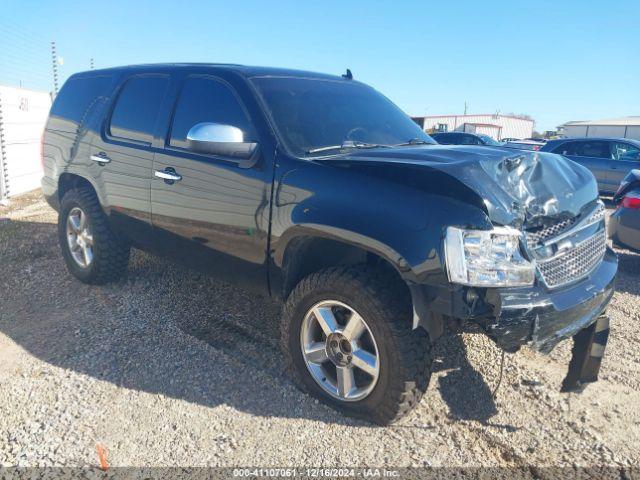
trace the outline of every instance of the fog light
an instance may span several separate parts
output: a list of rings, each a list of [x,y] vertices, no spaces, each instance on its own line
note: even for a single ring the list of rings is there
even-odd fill
[[[468,289],[465,296],[465,300],[467,304],[471,306],[472,305],[479,299],[479,294],[477,293],[475,289]]]

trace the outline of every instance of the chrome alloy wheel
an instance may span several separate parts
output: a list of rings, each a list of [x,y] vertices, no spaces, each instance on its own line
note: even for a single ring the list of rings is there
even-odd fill
[[[89,267],[93,260],[93,236],[87,225],[87,216],[79,207],[75,207],[68,212],[66,227],[67,241],[73,260],[80,266],[84,268]]]
[[[332,300],[327,300],[318,303],[309,310],[303,320],[300,337],[302,352],[305,363],[313,378],[323,390],[333,397],[343,401],[358,401],[368,396],[374,388],[378,379],[380,368],[378,349],[372,333],[365,321],[356,311],[344,303]]]

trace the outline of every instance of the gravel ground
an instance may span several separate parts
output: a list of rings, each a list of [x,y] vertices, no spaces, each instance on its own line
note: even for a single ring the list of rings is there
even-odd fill
[[[295,389],[283,374],[277,339],[278,305],[140,251],[133,254],[128,279],[106,287],[82,285],[67,273],[56,240],[55,214],[36,191],[13,201],[11,208],[0,207],[0,216],[12,219],[0,225],[0,466],[97,466],[96,443],[104,446],[110,466],[530,466],[638,466],[640,462],[640,255],[621,250],[618,289],[610,308],[612,330],[599,381],[580,395],[565,395],[558,391],[569,360],[569,342],[564,342],[547,357],[527,349],[506,356],[505,378],[495,401],[490,397],[499,372],[500,351],[481,334],[445,338],[437,344],[435,372],[428,391],[418,408],[398,425],[382,428],[345,418]]]

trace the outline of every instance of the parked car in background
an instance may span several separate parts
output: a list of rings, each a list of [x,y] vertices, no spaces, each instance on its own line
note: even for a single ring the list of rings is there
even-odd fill
[[[547,139],[542,138],[538,137],[537,138],[531,137],[530,138],[526,138],[523,140],[529,141],[543,143],[547,143]]]
[[[506,137],[508,138],[503,138],[499,141],[503,143],[512,142],[516,142],[521,140],[517,138]]]
[[[537,151],[541,149],[544,145],[544,143],[536,141],[530,140],[521,140],[504,143],[503,147],[510,148],[524,150]]]
[[[540,150],[562,155],[588,168],[596,178],[599,190],[603,193],[613,194],[617,191],[618,187],[628,173],[633,169],[640,169],[640,141],[624,138],[566,138],[547,142]]]
[[[465,132],[440,132],[429,135],[440,144],[447,145],[474,145],[497,146],[501,146],[502,144],[488,135]]]
[[[616,210],[610,217],[608,225],[608,233],[614,244],[640,251],[640,170],[633,170],[626,175],[613,199],[617,206]]]

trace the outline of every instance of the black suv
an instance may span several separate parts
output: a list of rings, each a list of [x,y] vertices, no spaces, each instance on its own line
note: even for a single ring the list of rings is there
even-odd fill
[[[431,344],[446,331],[470,329],[488,334],[503,350],[511,352],[526,344],[547,353],[562,339],[574,336],[573,358],[562,389],[574,390],[596,379],[608,328],[604,311],[612,295],[618,260],[605,243],[604,214],[593,176],[584,168],[553,154],[541,154],[490,147],[437,145],[408,116],[378,92],[347,75],[334,76],[280,69],[208,64],[173,64],[115,68],[75,74],[67,81],[52,106],[43,139],[44,195],[59,212],[59,241],[69,271],[83,282],[101,284],[119,279],[126,271],[131,246],[169,257],[284,302],[281,332],[283,350],[293,378],[300,387],[343,411],[385,424],[399,418],[417,404],[429,382]]]

